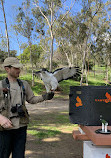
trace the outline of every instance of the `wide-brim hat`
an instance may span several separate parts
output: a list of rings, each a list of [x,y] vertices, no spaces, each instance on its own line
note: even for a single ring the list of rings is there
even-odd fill
[[[9,57],[5,59],[3,65],[4,67],[9,66],[15,67],[16,68],[20,68],[24,66],[19,62],[19,60],[17,58],[13,57]]]

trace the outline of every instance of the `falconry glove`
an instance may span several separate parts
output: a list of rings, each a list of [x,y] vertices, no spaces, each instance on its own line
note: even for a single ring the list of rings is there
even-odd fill
[[[43,95],[42,96],[44,100],[51,100],[54,96],[54,92],[48,92],[50,93],[46,93]]]

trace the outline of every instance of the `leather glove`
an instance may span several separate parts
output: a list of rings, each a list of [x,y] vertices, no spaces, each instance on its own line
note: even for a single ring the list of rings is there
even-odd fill
[[[50,93],[46,93],[43,95],[42,96],[44,100],[51,100],[54,96],[54,92],[48,92]]]

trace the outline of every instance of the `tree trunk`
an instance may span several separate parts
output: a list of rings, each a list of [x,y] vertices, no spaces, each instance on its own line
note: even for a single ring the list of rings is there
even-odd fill
[[[5,29],[6,36],[7,42],[7,48],[8,56],[9,58],[10,54],[9,41],[8,32],[6,18],[5,13],[3,0],[1,0],[2,8],[4,17]]]
[[[65,52],[66,57],[68,62],[69,67],[73,66],[72,65],[67,53]]]
[[[50,60],[50,72],[52,72],[53,64],[53,43],[54,39],[52,34],[51,41],[51,47]]]
[[[95,79],[95,56],[93,62],[93,67],[94,77]]]
[[[108,71],[108,67],[109,59],[107,59],[106,62],[107,63],[106,66],[106,81],[108,85],[108,77],[109,79]]]
[[[88,74],[86,63],[85,61],[85,70],[86,80],[86,84],[88,87],[88,77],[87,72]]]
[[[28,38],[29,45],[30,53],[30,61],[32,69],[32,86],[34,86],[34,78],[33,71],[33,67],[32,54],[31,48],[32,44],[30,40],[30,38]]]
[[[83,78],[84,71],[85,61],[86,56],[86,52],[85,50],[83,56],[82,69],[82,73],[81,77],[80,86],[82,86]]]
[[[53,1],[51,1],[51,27],[50,31],[51,37],[51,48],[50,61],[50,72],[52,72],[52,70],[53,64],[52,66],[53,62],[52,60],[53,58],[53,44],[54,40],[53,31]]]

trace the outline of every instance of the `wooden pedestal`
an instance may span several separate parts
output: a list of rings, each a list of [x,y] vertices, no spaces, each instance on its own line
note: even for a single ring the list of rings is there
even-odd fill
[[[80,132],[80,130],[77,131],[73,131],[73,138],[76,140],[82,140],[83,142],[83,158],[111,158],[111,134],[98,134],[94,132],[98,129],[101,129],[101,126],[81,126],[80,124],[80,129],[82,129],[83,132]],[[108,129],[111,130],[111,126],[108,126]]]

